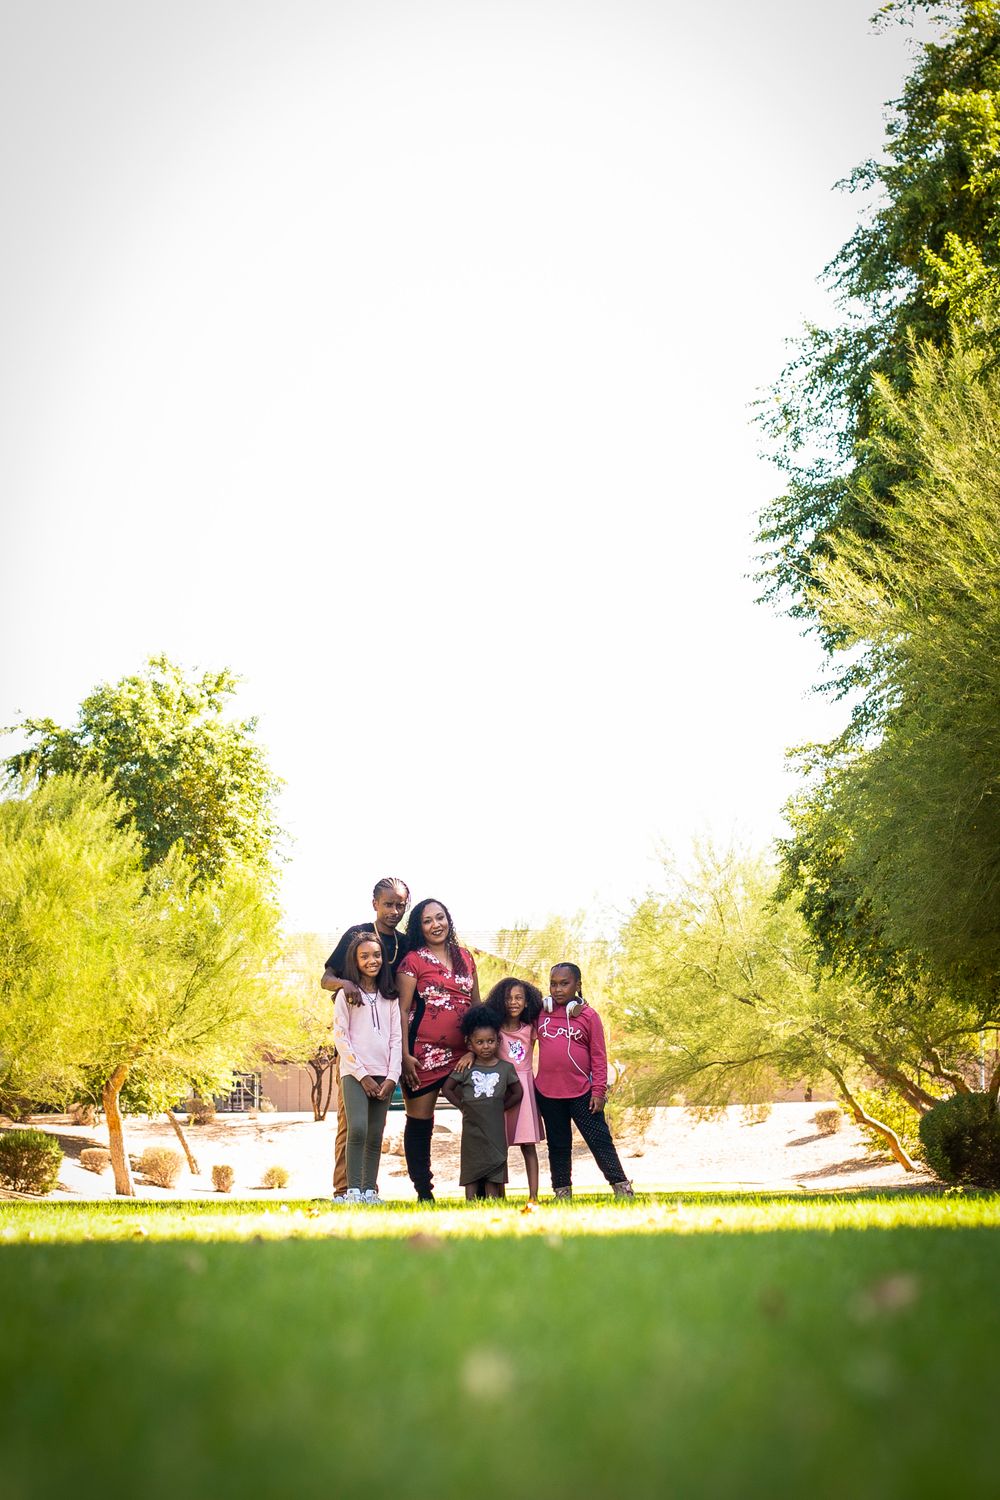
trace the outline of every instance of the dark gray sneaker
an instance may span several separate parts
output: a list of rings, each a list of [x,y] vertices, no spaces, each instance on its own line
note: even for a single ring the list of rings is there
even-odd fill
[[[573,1194],[571,1186],[554,1188],[553,1193],[554,1198],[564,1200],[572,1199]]]
[[[612,1184],[613,1192],[616,1197],[631,1198],[635,1196],[632,1184],[627,1179],[622,1181]]]

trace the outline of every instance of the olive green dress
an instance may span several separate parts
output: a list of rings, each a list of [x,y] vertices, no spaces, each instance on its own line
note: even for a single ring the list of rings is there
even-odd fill
[[[516,1071],[511,1064],[498,1058],[491,1066],[475,1062],[467,1073],[451,1075],[461,1097],[460,1107],[463,1119],[460,1170],[460,1183],[464,1186],[481,1181],[506,1183],[508,1179],[504,1098],[511,1082],[517,1081]]]

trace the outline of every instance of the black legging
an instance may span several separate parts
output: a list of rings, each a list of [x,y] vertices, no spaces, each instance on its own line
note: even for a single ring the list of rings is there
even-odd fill
[[[626,1175],[613,1142],[603,1109],[595,1113],[590,1113],[591,1092],[569,1099],[547,1097],[536,1088],[536,1095],[546,1132],[549,1160],[553,1190],[571,1186],[572,1122],[576,1125],[607,1181],[613,1185],[626,1180]]]

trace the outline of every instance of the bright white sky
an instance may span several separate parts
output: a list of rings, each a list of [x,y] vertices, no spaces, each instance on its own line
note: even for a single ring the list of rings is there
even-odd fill
[[[658,844],[683,851],[696,831],[768,841],[790,790],[784,748],[832,732],[841,715],[809,693],[820,659],[791,623],[753,604],[753,516],[777,487],[749,423],[748,404],[784,363],[784,340],[829,309],[815,276],[855,225],[860,204],[831,186],[882,142],[882,108],[907,70],[908,32],[869,33],[870,0],[436,0],[174,0],[169,4],[10,0],[0,15],[0,471],[4,501],[0,724],[28,712],[70,721],[83,694],[163,650],[190,668],[229,664],[246,678],[241,700],[285,785],[279,816],[294,841],[283,889],[289,927],[331,930],[366,914],[373,880],[387,872],[445,900],[466,932],[587,908],[609,922],[655,879]]]

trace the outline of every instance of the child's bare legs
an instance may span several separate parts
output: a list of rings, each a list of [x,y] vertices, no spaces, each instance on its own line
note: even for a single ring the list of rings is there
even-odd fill
[[[534,1144],[522,1144],[521,1148],[524,1161],[528,1184],[528,1202],[537,1202],[539,1189],[539,1165],[537,1149]]]
[[[505,1184],[493,1182],[484,1179],[480,1179],[466,1185],[465,1189],[466,1199],[470,1201],[478,1199],[498,1197],[505,1198]]]

